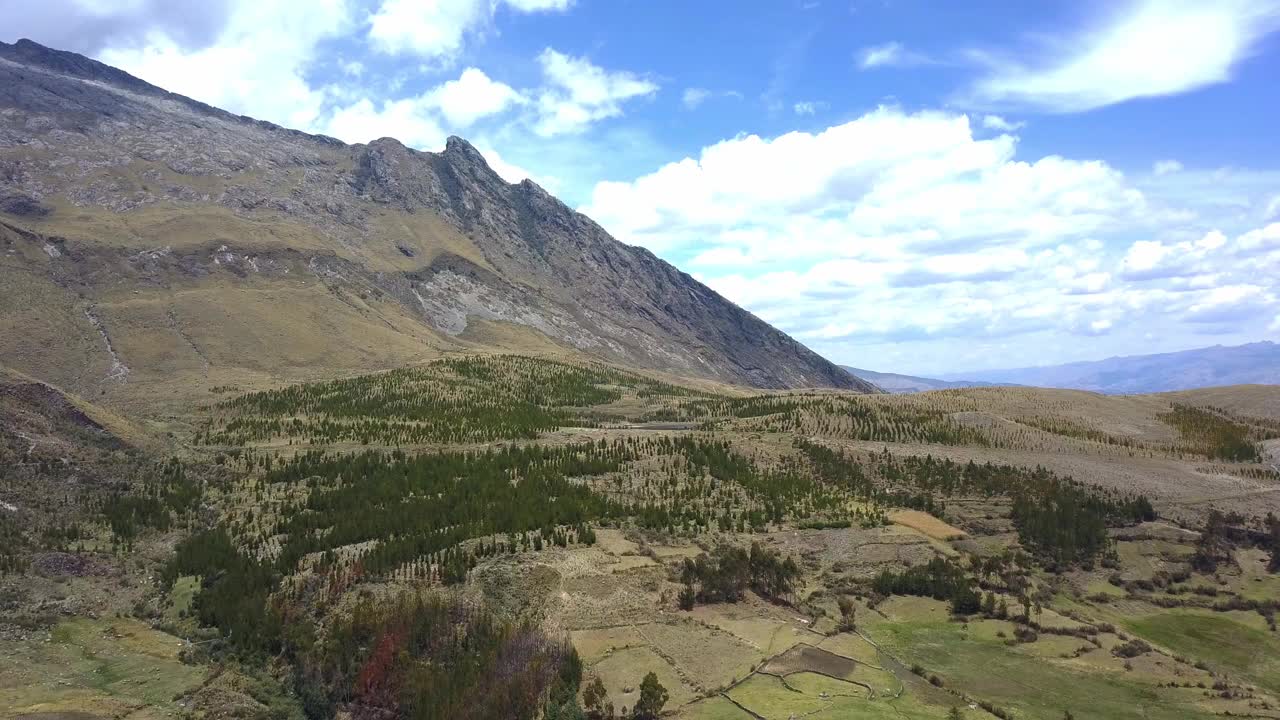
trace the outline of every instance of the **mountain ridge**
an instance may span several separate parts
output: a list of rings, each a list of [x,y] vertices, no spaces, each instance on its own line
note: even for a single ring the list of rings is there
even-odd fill
[[[873,384],[887,392],[895,394],[921,392],[944,389],[953,389],[977,387],[992,387],[1000,383],[964,380],[946,380],[896,373],[872,371],[841,364],[841,368],[861,379]]]
[[[20,41],[0,46],[0,250],[7,258],[0,300],[17,311],[0,318],[0,361],[80,394],[131,395],[136,385],[256,385],[406,365],[448,352],[513,351],[561,352],[689,377],[763,388],[824,387],[876,391],[648,251],[615,241],[604,229],[528,180],[509,184],[462,138],[451,137],[439,153],[416,151],[389,137],[354,145],[233,114],[175,94],[85,57]]]
[[[1104,359],[1035,367],[1000,369],[941,375],[941,379],[952,380],[961,377],[995,383],[1010,383],[1048,387],[1088,390],[1110,394],[1123,394],[1168,392],[1218,386],[1257,384],[1265,385],[1280,384],[1280,345],[1269,340],[1235,346],[1216,345],[1173,352],[1109,357]]]

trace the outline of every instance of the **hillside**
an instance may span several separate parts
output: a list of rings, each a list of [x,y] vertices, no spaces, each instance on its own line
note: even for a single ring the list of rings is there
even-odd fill
[[[1280,346],[1270,340],[1231,347],[1216,346],[1169,353],[1116,357],[1098,361],[1080,362],[1050,366],[969,372],[964,374],[964,378],[998,384],[1012,384],[1088,390],[1112,394],[1167,392],[1217,386],[1247,384],[1280,384]],[[960,375],[943,375],[946,380],[959,380]]]
[[[978,387],[986,387],[1003,384],[977,381],[957,380],[950,381],[893,373],[873,371],[841,365],[843,369],[861,379],[873,384],[889,393],[912,393],[933,390]]]
[[[450,357],[388,372],[240,393],[182,411],[194,433],[177,432],[178,457],[132,451],[99,407],[13,373],[0,373],[0,597],[7,599],[0,659],[0,716],[97,720],[137,713],[247,718],[394,717],[407,706],[437,718],[583,718],[576,701],[603,718],[640,703],[648,673],[666,690],[663,716],[689,720],[742,720],[793,716],[947,718],[994,718],[1131,717],[1135,706],[1153,718],[1276,717],[1280,647],[1275,634],[1280,555],[1280,475],[1260,451],[1280,438],[1280,422],[1253,412],[1276,401],[1275,388],[1247,386],[1165,395],[1114,397],[1084,391],[998,387],[896,395],[829,392],[721,393],[704,384],[680,385],[602,363],[486,354]]]
[[[0,45],[0,257],[0,362],[78,395],[124,402],[207,397],[210,388],[245,388],[401,366],[458,351],[520,351],[556,356],[593,356],[626,366],[761,388],[829,387],[871,391],[869,387],[647,251],[623,244],[530,181],[508,185],[463,139],[451,138],[441,153],[417,152],[388,137],[365,145],[350,145],[233,115],[163,90],[94,60],[23,41]]]

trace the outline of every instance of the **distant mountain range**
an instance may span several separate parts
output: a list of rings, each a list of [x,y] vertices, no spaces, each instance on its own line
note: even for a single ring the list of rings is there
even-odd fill
[[[1115,357],[1102,360],[1036,367],[977,371],[928,378],[894,373],[878,372],[846,366],[840,366],[857,377],[872,383],[891,393],[909,393],[952,388],[1014,385],[1087,390],[1109,394],[1130,394],[1175,391],[1217,386],[1247,384],[1280,384],[1280,344],[1265,341],[1237,346],[1216,346],[1169,353]]]
[[[942,380],[895,373],[879,372],[846,366],[840,366],[856,377],[874,384],[887,392],[895,394],[920,392],[952,388],[980,387],[997,385],[1002,383],[960,380]]]
[[[998,384],[1012,384],[1088,390],[1110,394],[1126,394],[1173,391],[1215,386],[1245,384],[1280,384],[1280,344],[1265,341],[1230,347],[1216,346],[1169,353],[1115,357],[1103,360],[1050,366],[983,371],[964,373],[965,378]],[[942,380],[957,380],[958,375],[942,375]]]

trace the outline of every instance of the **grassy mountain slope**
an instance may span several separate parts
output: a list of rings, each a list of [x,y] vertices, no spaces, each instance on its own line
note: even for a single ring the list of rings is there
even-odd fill
[[[196,399],[221,386],[247,387],[401,366],[456,351],[517,350],[603,358],[619,364],[746,386],[872,389],[642,248],[627,247],[529,181],[509,185],[463,140],[452,137],[442,153],[416,152],[389,138],[352,146],[227,113],[165,91],[89,59],[22,41],[0,45],[0,308],[0,361],[75,393],[112,402],[148,402],[155,397]]]

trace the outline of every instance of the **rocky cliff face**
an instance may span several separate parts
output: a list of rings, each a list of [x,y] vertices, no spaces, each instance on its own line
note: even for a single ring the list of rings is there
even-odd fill
[[[450,350],[558,348],[632,366],[757,387],[830,387],[875,390],[645,250],[625,245],[530,181],[508,185],[466,141],[452,137],[441,154],[414,151],[389,138],[355,146],[234,115],[173,94],[84,57],[23,41],[0,45],[0,258],[0,286],[0,361],[80,392],[117,392],[119,384],[201,377],[204,382],[306,376],[391,366]]]

